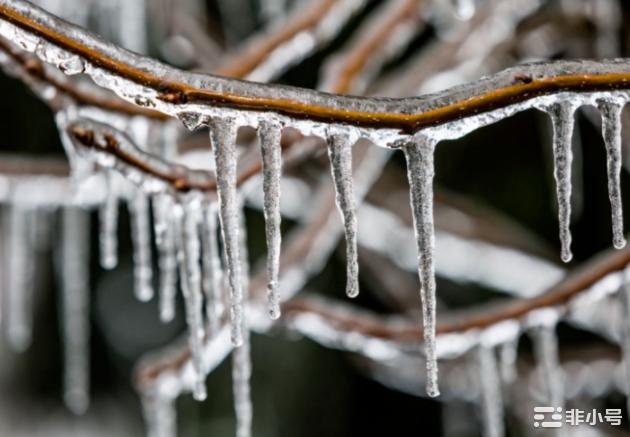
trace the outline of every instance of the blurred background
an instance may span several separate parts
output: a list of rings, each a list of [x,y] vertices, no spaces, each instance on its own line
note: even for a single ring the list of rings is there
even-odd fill
[[[329,0],[40,0],[37,5],[127,48],[181,68],[342,93],[402,97],[437,91],[525,62],[580,58],[597,59],[630,56],[630,4],[620,0],[439,0],[427,1]],[[63,404],[63,330],[60,293],[62,220],[59,208],[44,199],[58,188],[47,185],[46,175],[67,179],[68,169],[54,111],[10,68],[0,76],[0,174],[3,197],[1,230],[2,332],[7,333],[11,273],[18,269],[31,296],[25,319],[33,334],[15,349],[4,334],[0,344],[0,436],[145,436],[142,407],[133,382],[139,359],[185,338],[186,324],[181,297],[172,323],[160,323],[157,299],[143,304],[134,297],[133,249],[127,204],[122,198],[118,229],[118,266],[110,271],[99,266],[99,220],[97,208],[90,210],[84,230],[89,301],[90,405],[85,414],[74,416]],[[573,145],[573,262],[560,265],[550,122],[544,113],[531,109],[458,139],[440,143],[435,154],[435,203],[438,318],[465,309],[480,309],[506,299],[531,297],[543,292],[570,271],[611,246],[610,213],[606,175],[606,157],[598,111],[591,107],[578,110]],[[481,436],[483,428],[476,361],[466,353],[441,363],[442,398],[428,399],[424,392],[424,365],[421,355],[407,351],[395,359],[381,360],[336,340],[332,348],[316,333],[308,336],[283,319],[264,333],[252,333],[254,436]],[[361,292],[357,300],[345,300],[345,246],[342,240],[296,292],[383,316],[419,322],[420,310],[405,161],[401,153],[392,153],[359,209]],[[557,332],[568,407],[587,409],[621,408],[624,424],[572,427],[569,435],[607,436],[628,435],[624,373],[620,362],[621,304],[607,296],[558,324]],[[230,360],[225,360],[207,377],[208,399],[199,403],[186,393],[176,400],[178,436],[235,436]],[[318,214],[320,193],[333,187],[325,150],[316,144],[287,167],[283,184],[283,227],[287,235]],[[531,339],[523,334],[517,343],[517,377],[503,387],[506,436],[545,435],[532,427],[531,411],[540,387]],[[250,264],[258,272],[266,253],[259,177],[243,190]],[[177,123],[178,162],[205,169],[207,132],[188,132]],[[622,191],[628,200],[630,156],[625,150]],[[15,204],[27,204],[17,221],[23,225],[17,231]],[[239,145],[248,148],[247,131],[241,131]],[[275,36],[285,34],[284,43],[268,43]],[[285,38],[293,24],[302,28]],[[624,128],[624,148],[630,145]]]

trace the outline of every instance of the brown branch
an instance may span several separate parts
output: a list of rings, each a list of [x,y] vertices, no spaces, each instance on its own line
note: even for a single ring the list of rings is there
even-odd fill
[[[192,102],[239,109],[273,112],[295,118],[317,120],[339,124],[352,124],[356,126],[397,129],[409,133],[425,127],[438,125],[529,100],[535,97],[563,92],[581,92],[604,91],[627,88],[630,81],[630,66],[623,62],[600,63],[566,62],[543,65],[531,65],[509,70],[465,87],[460,87],[424,98],[399,100],[330,96],[310,90],[271,86],[260,84],[252,85],[206,75],[197,75],[186,73],[104,43],[78,27],[65,23],[37,8],[17,0],[0,5],[0,18],[71,53],[75,54],[109,73],[154,90],[162,101],[175,107],[188,102]],[[218,80],[222,86],[212,86]],[[172,106],[167,111],[176,111]]]
[[[436,330],[437,334],[462,333],[471,329],[482,329],[505,320],[521,319],[537,309],[564,306],[581,293],[598,282],[609,274],[624,269],[630,261],[630,246],[622,250],[608,250],[576,269],[563,280],[540,295],[529,299],[513,299],[506,303],[490,307],[486,305],[471,312],[450,315],[445,322],[439,323]],[[341,329],[379,338],[402,342],[421,342],[423,337],[422,329],[415,321],[393,322],[371,315],[345,311],[336,309],[337,305],[323,305],[314,300],[298,298],[283,304],[283,316],[288,319],[303,313],[312,313],[321,316]]]
[[[48,73],[44,64],[37,58],[29,55],[8,43],[6,39],[0,37],[0,50],[6,53],[25,73],[34,78],[45,82],[51,85],[74,101],[81,105],[97,107],[108,111],[117,112],[130,115],[140,115],[155,119],[164,120],[170,118],[166,114],[146,108],[133,105],[113,95],[109,97],[94,93],[84,91],[71,81],[67,80],[62,80]]]
[[[317,26],[321,20],[330,10],[338,0],[312,0],[309,8],[305,11],[299,11],[291,17],[291,19],[275,32],[270,33],[268,36],[253,41],[249,44],[237,55],[229,59],[222,65],[215,70],[215,74],[222,76],[237,78],[244,78],[267,59],[268,55],[279,46],[286,42],[299,33],[310,28]]]
[[[408,21],[414,22],[420,18],[419,12],[420,0],[405,0],[391,3],[384,16],[378,23],[376,27],[372,28],[366,36],[361,38],[358,42],[348,53],[345,57],[340,68],[337,72],[336,80],[332,83],[331,88],[332,92],[337,93],[348,93],[352,88],[352,83],[359,75],[363,71],[375,52],[383,46],[398,26]]]

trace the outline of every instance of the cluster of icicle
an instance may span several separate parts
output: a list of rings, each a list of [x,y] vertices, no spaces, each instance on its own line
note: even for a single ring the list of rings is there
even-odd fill
[[[178,273],[185,303],[193,365],[196,371],[195,398],[202,399],[206,397],[203,366],[203,341],[221,323],[224,288],[232,342],[237,349],[239,368],[235,371],[242,416],[251,415],[246,404],[249,359],[246,355],[248,337],[245,318],[246,275],[243,260],[241,203],[237,187],[237,160],[236,133],[239,127],[249,125],[258,126],[263,161],[264,209],[268,250],[268,287],[269,313],[273,319],[280,316],[278,285],[280,242],[279,180],[281,175],[280,134],[283,127],[289,125],[309,134],[317,134],[327,139],[337,203],[345,229],[347,253],[347,294],[351,297],[358,294],[357,229],[352,172],[352,146],[360,136],[384,147],[393,145],[402,149],[406,157],[417,249],[427,365],[427,390],[430,396],[438,396],[435,299],[433,203],[433,152],[438,141],[457,137],[526,109],[536,107],[548,113],[553,124],[553,148],[560,228],[561,258],[568,262],[572,257],[570,248],[571,142],[575,109],[584,104],[598,105],[602,114],[602,129],[608,157],[609,193],[612,209],[614,247],[624,247],[620,187],[620,113],[628,98],[625,92],[565,93],[542,97],[424,130],[410,137],[394,130],[358,129],[345,125],[329,125],[273,114],[195,104],[172,105],[157,98],[155,91],[111,74],[92,64],[2,20],[0,33],[68,74],[87,73],[99,84],[134,102],[145,102],[166,113],[178,116],[188,128],[209,127],[217,182],[218,203],[193,195],[186,199],[175,199],[165,186],[146,181],[142,176],[125,174],[141,188],[130,201],[134,241],[135,293],[140,300],[150,300],[153,296],[151,261],[150,210],[147,194],[152,195],[155,233],[160,259],[160,316],[165,322],[173,318],[176,277]],[[117,198],[111,193],[101,207],[102,266],[110,269],[116,265],[116,238]],[[349,100],[347,104],[373,111],[384,103],[378,100]],[[31,10],[33,18],[58,28],[66,27],[39,10]],[[300,90],[277,89],[279,95],[298,96]],[[439,100],[436,96],[431,103],[410,101],[409,105],[424,108]],[[480,354],[483,369],[493,368],[486,354]],[[118,56],[124,61],[138,59],[125,51]],[[319,95],[304,90],[305,99],[320,99]],[[147,67],[170,72],[166,67],[153,63]],[[110,160],[100,157],[102,166],[114,166]],[[89,43],[90,36],[70,27]],[[490,80],[479,84],[480,91],[490,86]],[[541,351],[554,348],[547,340]],[[261,90],[253,87],[245,90],[255,94]],[[218,245],[218,227],[222,244]],[[103,50],[117,50],[113,45]]]

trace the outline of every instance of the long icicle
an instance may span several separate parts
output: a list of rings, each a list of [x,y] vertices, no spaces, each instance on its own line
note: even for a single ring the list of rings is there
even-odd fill
[[[6,333],[9,344],[16,352],[24,352],[30,345],[32,340],[33,308],[33,291],[34,255],[30,244],[28,244],[31,218],[33,213],[18,205],[7,205],[5,212],[7,220],[5,224],[8,230],[8,240],[5,255],[7,263],[6,315]]]
[[[478,347],[477,354],[482,401],[483,419],[483,433],[484,437],[504,437],[503,412],[503,404],[500,381],[497,364],[493,348],[482,344]]]
[[[99,216],[100,230],[99,234],[100,246],[100,265],[105,269],[111,269],[115,268],[118,262],[118,238],[117,240],[119,210],[118,197],[115,191],[113,178],[114,172],[109,171],[106,173],[107,183],[107,192],[105,202],[99,208]]]
[[[434,249],[435,241],[433,219],[433,190],[434,160],[433,156],[436,140],[423,135],[418,135],[413,142],[406,144],[403,148],[407,163],[407,170],[410,187],[410,196],[414,227],[418,253],[418,270],[421,286],[420,291],[422,303],[424,338],[427,372],[427,392],[430,396],[434,397],[439,395],[435,332],[436,326],[436,307],[434,261]]]
[[[623,248],[626,244],[623,227],[623,217],[622,200],[620,184],[620,178],[622,163],[621,136],[621,112],[625,103],[613,101],[602,101],[598,104],[602,118],[602,132],[607,154],[607,166],[608,188],[612,218],[613,246],[618,249]]]
[[[217,211],[215,203],[210,203],[203,213],[201,227],[201,234],[204,254],[202,258],[203,272],[203,279],[202,284],[206,300],[206,313],[208,321],[208,334],[211,338],[219,332],[220,324],[220,318],[223,310],[222,291],[223,275],[217,238]]]
[[[154,215],[154,225],[156,237],[156,244],[158,251],[158,260],[160,272],[159,295],[159,309],[160,319],[163,323],[167,323],[173,320],[175,316],[175,304],[177,281],[177,265],[174,214],[172,213],[173,205],[173,199],[167,195],[158,196],[153,199]]]
[[[63,395],[66,406],[75,414],[82,414],[86,411],[89,404],[89,385],[90,362],[89,347],[90,328],[89,319],[89,234],[89,214],[75,207],[67,207],[62,210],[62,230],[60,278],[61,286],[61,308],[62,333],[64,352],[64,360]]]
[[[200,212],[198,205],[189,205],[184,210],[181,226],[181,241],[178,247],[178,256],[180,267],[180,278],[186,309],[186,316],[189,332],[190,345],[196,377],[193,393],[194,399],[203,400],[207,397],[203,364],[203,342],[204,332],[202,306],[200,259],[200,251],[199,236],[197,232]]]
[[[251,391],[250,382],[252,371],[250,339],[250,334],[246,318],[243,319],[243,342],[241,346],[234,348],[232,358],[232,370],[234,403],[236,419],[236,437],[250,437],[252,434],[252,429],[253,407],[251,399]],[[249,295],[249,271],[248,252],[246,242],[246,231],[243,214],[239,214],[240,242],[241,256],[242,260],[243,300],[246,303]]]
[[[263,210],[265,221],[265,225],[267,249],[267,273],[268,279],[267,294],[270,318],[277,320],[280,316],[280,308],[279,285],[278,281],[281,239],[280,189],[281,172],[282,168],[281,137],[281,125],[277,123],[262,121],[259,128],[259,135],[262,158],[263,178]]]
[[[217,189],[219,201],[221,230],[228,273],[228,280],[230,292],[230,304],[231,336],[232,342],[236,347],[243,343],[242,333],[242,284],[241,261],[239,242],[239,213],[240,205],[238,200],[236,183],[237,167],[236,134],[237,129],[234,120],[213,119],[210,126],[210,135],[216,167]]]
[[[134,291],[137,299],[144,302],[152,299],[154,292],[152,284],[152,277],[153,273],[152,268],[151,243],[151,229],[149,211],[149,204],[147,196],[138,189],[133,195],[129,210],[131,218],[132,230],[134,270]]]
[[[574,103],[570,101],[556,103],[546,108],[552,122],[553,134],[554,176],[556,182],[556,189],[558,206],[559,226],[559,233],[561,245],[561,258],[564,263],[572,260],[570,224],[571,220],[571,192],[572,188],[571,177],[572,153],[572,138],[574,127],[574,113],[576,108]]]
[[[357,243],[357,225],[355,199],[352,172],[352,145],[354,141],[345,134],[334,133],[328,135],[328,152],[331,165],[331,170],[336,192],[336,201],[343,223],[346,242],[347,273],[346,294],[350,297],[356,297],[359,292],[358,272],[359,274]]]

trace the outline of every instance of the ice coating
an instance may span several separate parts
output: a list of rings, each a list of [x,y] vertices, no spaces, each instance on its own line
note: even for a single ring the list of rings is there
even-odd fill
[[[177,253],[180,277],[180,282],[186,308],[186,317],[189,333],[189,340],[195,374],[195,381],[192,395],[198,400],[204,400],[207,395],[205,383],[205,375],[203,367],[202,345],[204,334],[202,309],[201,276],[199,261],[200,253],[199,236],[197,230],[198,220],[200,219],[198,206],[187,205],[181,217],[176,222],[178,226]]]
[[[572,259],[570,221],[571,223],[571,175],[572,153],[572,139],[574,127],[574,113],[577,105],[571,100],[556,102],[546,108],[552,122],[553,135],[554,176],[556,183],[556,190],[558,206],[559,234],[561,245],[561,260],[568,263]]]
[[[105,269],[114,269],[118,262],[118,241],[117,237],[118,229],[118,197],[113,186],[113,173],[107,172],[107,194],[104,202],[99,208],[99,216],[100,230],[99,234],[100,246],[100,264]]]
[[[130,202],[129,207],[132,231],[134,270],[134,292],[138,300],[145,302],[153,298],[154,292],[152,282],[153,275],[151,249],[151,226],[150,222],[148,197],[137,189]]]
[[[63,397],[66,405],[74,414],[82,414],[86,411],[89,404],[89,375],[90,371],[89,346],[90,329],[89,316],[89,217],[88,213],[75,207],[67,207],[62,209],[61,256],[60,276],[61,284],[61,311],[64,371],[63,376]]]
[[[435,241],[433,219],[433,190],[434,160],[433,156],[436,140],[430,137],[422,135],[417,135],[413,142],[409,142],[403,149],[407,163],[407,173],[410,186],[410,198],[418,255],[418,272],[421,286],[420,290],[422,305],[425,351],[427,363],[427,392],[431,397],[439,396],[438,375],[435,338],[436,320],[435,281],[433,253]]]
[[[503,421],[503,403],[498,368],[494,349],[482,344],[477,348],[477,354],[481,392],[481,396],[483,417],[483,433],[484,437],[503,437],[505,433]]]
[[[355,200],[352,171],[352,147],[354,140],[347,135],[335,132],[328,135],[328,151],[336,196],[336,203],[342,217],[346,242],[347,274],[346,293],[349,297],[355,297],[359,294],[357,235],[357,224]]]
[[[620,183],[620,179],[622,162],[621,119],[621,112],[625,104],[625,100],[617,99],[608,99],[600,101],[598,106],[600,110],[602,119],[602,133],[606,149],[607,161],[608,190],[611,207],[612,221],[613,244],[615,248],[620,249],[626,245],[623,228],[623,218],[622,197]]]
[[[171,196],[165,194],[156,196],[153,199],[154,222],[155,236],[158,253],[158,262],[160,275],[159,288],[159,308],[160,320],[165,323],[172,321],[175,315],[175,301],[177,286],[177,250],[176,246],[174,217],[172,210],[174,207],[174,202]]]
[[[217,211],[216,204],[210,203],[202,213],[201,234],[201,238],[203,249],[202,263],[203,267],[203,275],[202,286],[204,291],[206,302],[206,316],[208,320],[208,335],[212,337],[219,332],[220,324],[220,318],[223,311],[222,292],[223,273],[218,245],[217,222]]]
[[[33,308],[33,275],[34,271],[33,262],[34,256],[29,240],[32,223],[32,212],[19,205],[13,205],[6,207],[3,227],[6,227],[8,233],[5,257],[8,261],[6,275],[6,281],[5,332],[9,344],[16,352],[24,352],[30,345],[32,340]]]
[[[280,315],[280,302],[278,278],[280,257],[281,239],[280,188],[280,183],[282,167],[282,153],[280,141],[281,137],[281,125],[277,123],[262,121],[259,128],[259,135],[262,158],[263,178],[263,211],[265,219],[265,227],[267,247],[267,268],[268,282],[267,291],[269,311],[271,319],[278,319]]]
[[[230,294],[230,314],[232,342],[236,347],[242,343],[242,322],[243,318],[242,299],[242,272],[239,237],[239,224],[240,204],[237,194],[236,184],[237,166],[236,135],[237,127],[233,119],[213,119],[210,124],[210,137],[212,145],[216,168],[221,230],[228,273],[228,279]]]

